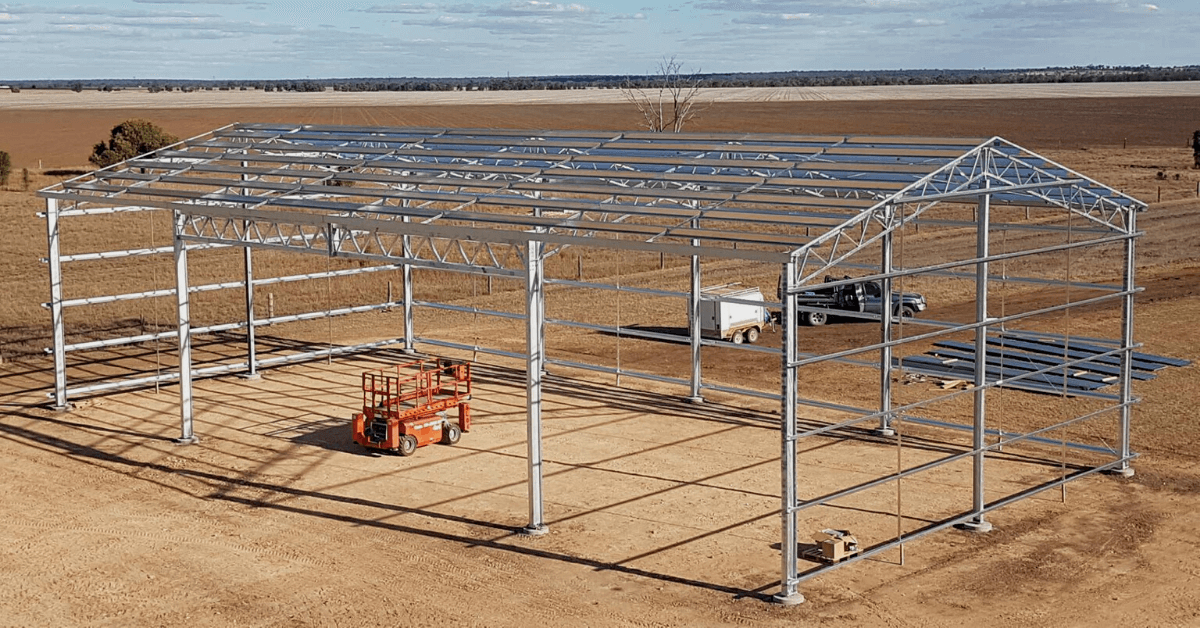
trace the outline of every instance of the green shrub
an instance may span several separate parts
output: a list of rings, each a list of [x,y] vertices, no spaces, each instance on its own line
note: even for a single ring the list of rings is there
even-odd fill
[[[0,151],[0,186],[6,186],[8,183],[9,176],[11,172],[11,160],[10,155],[6,152]]]
[[[149,121],[138,119],[124,121],[112,129],[110,140],[96,144],[88,161],[99,167],[106,167],[178,142],[179,138],[175,137]]]

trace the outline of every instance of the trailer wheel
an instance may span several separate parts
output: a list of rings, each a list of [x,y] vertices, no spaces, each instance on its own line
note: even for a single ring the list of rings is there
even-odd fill
[[[746,341],[752,344],[755,343],[759,340],[760,335],[760,331],[758,327],[754,327],[747,330],[746,335]]]
[[[408,434],[401,436],[398,449],[397,450],[401,456],[409,456],[413,454],[417,448],[417,440],[415,436]]]
[[[738,331],[730,338],[734,344],[743,344],[744,340],[744,336],[742,331]]]
[[[805,319],[810,326],[823,326],[827,321],[827,314],[823,312],[810,312],[805,314]]]
[[[447,422],[444,424],[441,441],[442,444],[453,445],[460,441],[461,435],[461,430],[457,424]]]

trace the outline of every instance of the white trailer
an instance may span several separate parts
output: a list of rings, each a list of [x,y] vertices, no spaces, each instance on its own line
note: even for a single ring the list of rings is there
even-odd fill
[[[757,288],[743,287],[739,283],[702,288],[699,307],[701,332],[703,336],[731,341],[738,345],[744,342],[753,343],[757,341],[768,316],[766,306],[743,303],[732,303],[713,299],[735,299],[743,301],[765,301],[762,292]]]

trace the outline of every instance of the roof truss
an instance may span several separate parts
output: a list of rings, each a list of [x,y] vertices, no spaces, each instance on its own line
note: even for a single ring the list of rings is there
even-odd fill
[[[776,261],[797,258],[802,284],[937,205],[991,195],[992,203],[1066,209],[1107,230],[1124,231],[1128,213],[1146,205],[1002,139],[811,136],[768,134],[687,134],[354,127],[276,124],[234,124],[41,191],[40,195],[75,203],[65,212],[98,213],[145,208],[175,209],[182,218],[182,236],[191,240],[281,247],[331,254],[426,261],[435,266],[501,272],[512,271],[513,248],[534,240],[548,242],[548,253],[573,244]]]

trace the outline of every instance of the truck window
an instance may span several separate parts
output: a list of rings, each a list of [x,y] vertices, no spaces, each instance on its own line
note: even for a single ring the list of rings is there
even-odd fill
[[[866,295],[872,297],[877,297],[881,296],[881,290],[880,286],[878,282],[865,282],[864,286]]]

